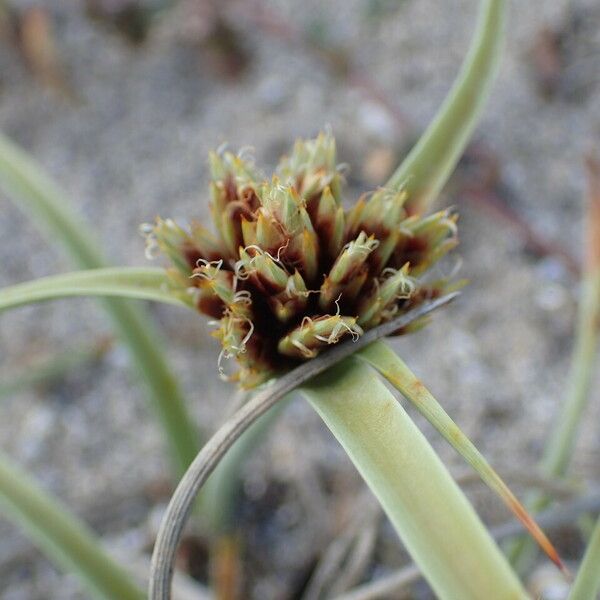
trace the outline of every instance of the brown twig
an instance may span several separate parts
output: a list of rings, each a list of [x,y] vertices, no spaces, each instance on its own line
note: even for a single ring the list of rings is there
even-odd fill
[[[588,273],[596,273],[600,268],[600,160],[596,154],[590,152],[586,157],[586,166],[588,186],[587,200],[588,204],[588,217],[586,221],[587,230],[586,233],[586,245],[585,268]]]
[[[174,560],[177,547],[197,493],[223,457],[235,442],[255,421],[289,393],[301,385],[344,359],[377,340],[387,336],[438,308],[448,303],[456,297],[458,293],[453,293],[421,305],[399,317],[366,332],[355,342],[349,340],[338,345],[323,353],[316,359],[310,360],[277,380],[270,386],[259,392],[228,420],[223,425],[204,446],[183,476],[172,497],[161,525],[153,552],[149,594],[151,600],[169,600]]]

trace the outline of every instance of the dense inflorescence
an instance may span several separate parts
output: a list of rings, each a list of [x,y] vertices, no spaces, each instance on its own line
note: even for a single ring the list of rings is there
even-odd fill
[[[170,219],[157,218],[154,224],[141,226],[147,237],[147,254],[164,253],[173,265],[169,270],[171,281],[191,294],[195,308],[214,319],[217,327],[213,335],[223,344],[218,367],[224,377],[223,359],[235,357],[240,368],[228,377],[248,388],[317,355],[319,351],[347,336],[355,337],[427,299],[450,290],[449,277],[426,278],[426,271],[457,244],[456,214],[447,209],[428,216],[408,215],[403,206],[407,195],[401,190],[381,188],[360,198],[353,207],[346,211],[341,202],[342,173],[336,162],[335,140],[324,132],[314,140],[297,141],[290,156],[283,158],[271,180],[261,176],[251,161],[228,152],[210,153],[210,208],[217,235],[196,221],[186,231]],[[423,321],[412,324],[411,331],[423,325]]]

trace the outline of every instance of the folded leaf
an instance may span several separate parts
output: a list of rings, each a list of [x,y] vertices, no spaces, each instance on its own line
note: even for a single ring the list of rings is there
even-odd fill
[[[503,556],[465,497],[423,435],[373,370],[360,361],[350,358],[324,373],[302,388],[304,394],[341,444],[383,507],[409,552],[436,593],[441,600],[524,599],[528,597]]]
[[[401,359],[384,342],[377,342],[358,352],[358,356],[376,369],[401,393],[410,401],[477,472],[485,483],[498,494],[514,515],[518,518],[549,557],[560,569],[565,570],[554,547],[520,502],[473,444],[448,415],[437,401]]]

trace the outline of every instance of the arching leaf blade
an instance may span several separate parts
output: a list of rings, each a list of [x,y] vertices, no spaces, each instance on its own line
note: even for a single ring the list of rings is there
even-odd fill
[[[113,268],[94,269],[51,276],[19,284],[0,290],[0,311],[28,304],[60,298],[82,296],[104,296],[148,300],[191,307],[191,299],[181,290],[173,288],[164,270],[159,268],[140,268],[117,267]]]
[[[410,212],[425,212],[433,203],[455,167],[471,136],[487,99],[496,73],[503,44],[506,15],[506,0],[486,0],[482,3],[473,41],[455,82],[435,117],[414,147],[386,184],[389,188],[404,188],[408,195],[406,206]]]
[[[475,470],[489,487],[498,494],[505,504],[530,533],[547,555],[561,570],[565,570],[557,551],[529,513],[474,445],[449,416],[429,391],[389,346],[382,342],[377,342],[358,352],[358,356],[374,368],[395,388],[415,406],[419,411]]]
[[[87,526],[72,515],[56,500],[43,490],[25,473],[0,452],[0,508],[13,520],[21,525],[35,544],[39,546],[50,560],[60,567],[76,574],[93,596],[101,600],[144,600],[145,593],[134,583],[120,565],[105,552]]]
[[[374,371],[362,362],[350,358],[313,380],[301,390],[341,444],[383,507],[409,552],[440,599],[478,600],[482,598],[502,598],[527,599],[527,594],[475,512],[423,435]]]
[[[194,458],[200,446],[198,432],[187,410],[181,391],[161,349],[162,343],[154,324],[141,306],[116,298],[105,298],[101,301],[113,323],[115,330],[128,348],[135,366],[150,391],[153,406],[163,427],[175,469],[179,473],[183,473]],[[14,202],[17,207],[35,220],[51,241],[63,246],[79,268],[95,269],[106,266],[106,262],[96,246],[93,233],[75,214],[70,207],[65,194],[34,160],[7,138],[0,134],[0,187]]]

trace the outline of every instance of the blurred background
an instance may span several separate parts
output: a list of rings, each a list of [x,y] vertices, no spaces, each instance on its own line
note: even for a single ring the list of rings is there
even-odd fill
[[[1,0],[0,5],[0,129],[27,150],[60,182],[114,264],[147,265],[138,224],[169,215],[182,223],[207,215],[207,152],[226,142],[233,151],[247,145],[267,173],[297,137],[309,137],[330,125],[337,139],[339,160],[350,165],[346,197],[349,203],[385,180],[433,116],[454,79],[473,30],[478,3],[473,0],[303,0],[152,0]],[[575,327],[585,210],[583,154],[600,147],[600,4],[592,0],[512,2],[507,42],[499,76],[472,144],[438,204],[459,207],[461,274],[471,281],[458,301],[435,316],[434,323],[420,333],[394,341],[394,346],[501,474],[509,469],[526,475],[536,465],[563,393]],[[172,484],[164,440],[141,387],[129,368],[127,351],[114,341],[105,315],[92,300],[72,299],[19,309],[0,317],[0,446],[96,530],[113,553],[126,557],[148,557]],[[380,515],[348,459],[310,407],[299,399],[292,403],[246,463],[238,510],[242,541],[243,599],[300,599],[320,585],[321,598],[341,593],[331,581],[314,583],[316,572],[334,543],[360,519],[364,557],[352,585],[389,573],[408,560],[392,529]],[[197,421],[210,430],[224,419],[234,389],[217,378],[218,343],[209,336],[206,320],[175,307],[150,306],[164,336],[167,356],[186,393]],[[5,600],[86,599],[75,577],[57,571],[12,524],[0,518],[0,597]],[[73,269],[70,262],[0,193],[0,286]],[[588,482],[600,481],[600,394],[595,391],[578,437],[571,475]],[[199,582],[206,582],[206,547],[202,536],[189,531],[179,563]],[[479,483],[464,486],[488,524],[504,523],[510,517],[499,501]],[[553,537],[566,559],[579,557],[583,545],[576,529],[568,528]],[[461,459],[416,416],[454,474],[466,471]],[[23,377],[59,357],[65,366],[33,385],[24,384]],[[428,597],[417,587],[413,597]]]

